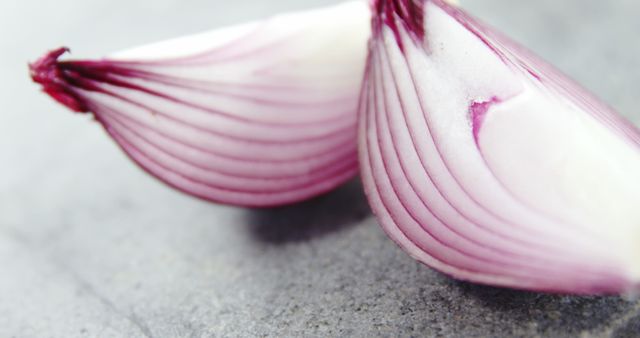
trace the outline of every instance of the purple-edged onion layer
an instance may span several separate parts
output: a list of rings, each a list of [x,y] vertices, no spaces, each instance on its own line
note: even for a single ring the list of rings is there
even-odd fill
[[[305,12],[281,15],[264,21],[232,27],[133,49],[98,61],[57,60],[66,49],[52,51],[30,66],[33,79],[43,85],[45,92],[74,111],[91,112],[130,157],[147,171],[173,187],[204,199],[236,205],[265,207],[297,202],[333,189],[357,174],[356,113],[370,30],[370,11],[365,2],[350,2],[338,6]]]
[[[470,17],[461,10],[441,0],[379,0],[374,2],[373,36],[361,100],[360,139],[360,158],[364,182],[371,205],[387,233],[414,258],[455,278],[486,284],[533,290],[574,293],[615,293],[636,291],[640,279],[640,131],[604,104],[555,69],[512,41]]]

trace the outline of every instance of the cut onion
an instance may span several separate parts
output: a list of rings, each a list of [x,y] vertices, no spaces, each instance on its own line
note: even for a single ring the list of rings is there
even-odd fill
[[[130,157],[148,172],[177,189],[208,200],[235,205],[263,207],[282,205],[304,200],[333,189],[357,174],[356,113],[370,30],[370,11],[365,2],[355,1],[328,8],[282,15],[265,20],[132,49],[101,60],[57,60],[67,49],[54,50],[30,65],[33,79],[41,84],[49,95],[76,112],[91,112]]]
[[[580,294],[634,292],[640,283],[640,131],[588,92],[532,53],[443,0],[376,0],[374,4],[373,35],[361,100],[360,137],[360,159],[364,184],[372,207],[387,233],[415,259],[456,278],[479,283],[523,289]]]

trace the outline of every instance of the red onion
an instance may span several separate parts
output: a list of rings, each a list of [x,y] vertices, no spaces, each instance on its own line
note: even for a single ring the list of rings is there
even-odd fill
[[[373,34],[361,103],[360,136],[360,158],[363,178],[370,204],[389,236],[417,260],[458,279],[512,288],[569,293],[615,293],[636,291],[640,279],[640,131],[588,92],[532,53],[443,0],[375,0],[374,4]]]
[[[335,7],[282,15],[263,21],[232,27],[133,49],[101,60],[57,60],[67,50],[63,48],[48,53],[30,66],[33,79],[41,84],[49,95],[75,112],[91,112],[130,157],[147,171],[173,187],[204,199],[236,205],[266,207],[301,201],[333,189],[357,174],[356,111],[366,55],[366,42],[370,35],[370,12],[365,2],[350,2]]]
[[[65,49],[53,50],[31,66],[33,80],[42,84],[46,93],[76,112],[92,112],[127,153],[146,170],[176,188],[213,201],[248,206],[271,206],[296,202],[330,190],[354,175],[356,168],[356,106],[360,92],[359,154],[363,180],[372,208],[390,237],[418,261],[461,280],[522,289],[580,294],[636,292],[640,284],[640,150],[640,130],[566,76],[524,48],[444,0],[373,0],[372,36],[365,68],[364,64],[371,12],[362,1],[310,12],[285,15],[264,21],[134,49],[99,61],[57,61]]]

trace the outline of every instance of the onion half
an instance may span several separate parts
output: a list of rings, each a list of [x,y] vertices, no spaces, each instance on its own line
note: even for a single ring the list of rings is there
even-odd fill
[[[372,208],[390,237],[417,260],[458,279],[493,285],[532,290],[581,294],[633,292],[640,284],[640,131],[588,92],[532,53],[443,0],[376,0],[374,4],[373,34],[361,101],[359,143],[363,179]]]
[[[263,21],[246,24],[132,49],[101,60],[57,60],[67,49],[54,50],[30,65],[32,78],[52,97],[76,112],[91,112],[128,155],[144,169],[166,183],[189,194],[217,202],[244,206],[269,207],[301,201],[331,190],[357,174],[356,124],[358,99],[366,55],[366,42],[370,35],[370,11],[365,2],[355,1],[328,8],[280,15]]]

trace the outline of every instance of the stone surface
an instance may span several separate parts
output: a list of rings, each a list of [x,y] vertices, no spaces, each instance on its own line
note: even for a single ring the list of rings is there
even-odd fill
[[[0,337],[151,337],[316,336],[407,337],[411,336],[520,337],[632,337],[640,335],[640,304],[615,297],[565,297],[497,289],[455,282],[413,261],[386,238],[371,215],[357,180],[329,195],[295,206],[271,210],[252,211],[204,203],[164,187],[134,167],[88,116],[73,115],[37,91],[27,78],[26,63],[50,48],[66,44],[79,56],[99,56],[114,50],[254,18],[291,8],[303,8],[336,1],[236,0],[232,2],[199,0],[189,1],[60,0],[54,1],[3,1],[0,5],[0,97],[2,104],[0,115]],[[547,57],[640,125],[637,84],[640,77],[640,20],[640,3],[634,0],[599,1],[591,0],[540,1],[468,0],[468,9]]]

